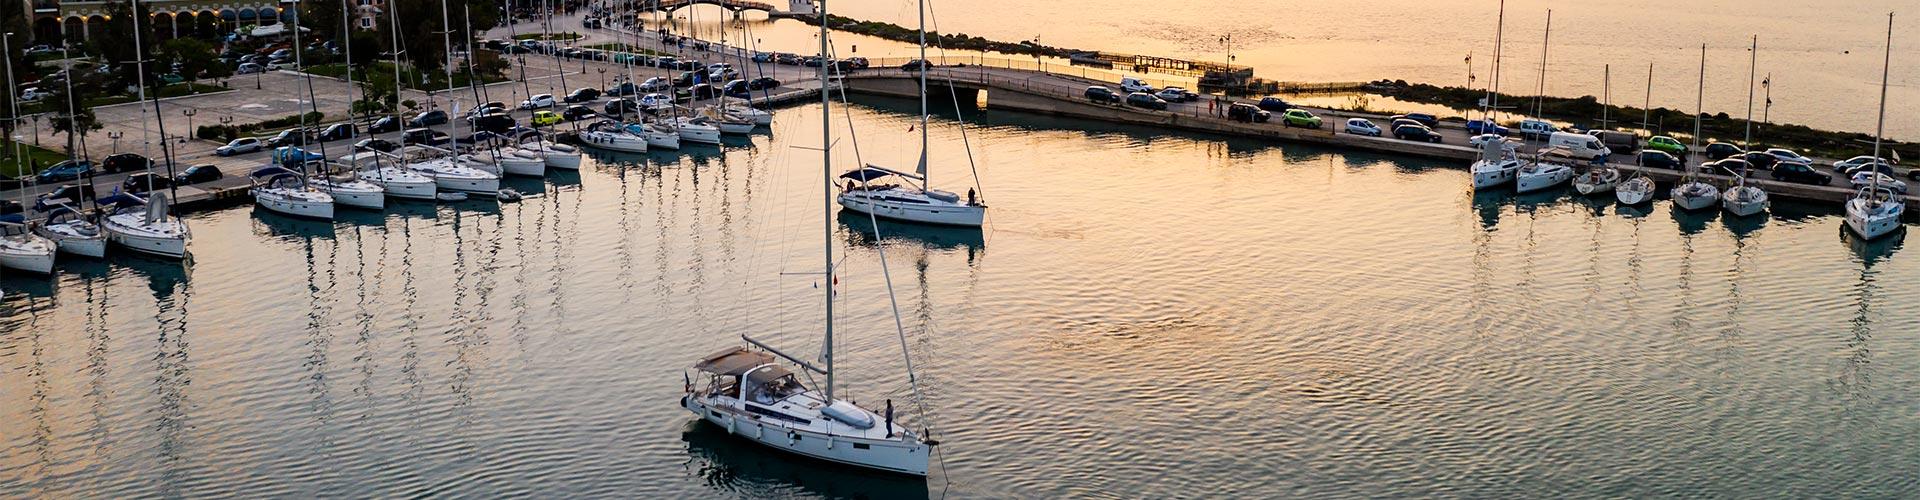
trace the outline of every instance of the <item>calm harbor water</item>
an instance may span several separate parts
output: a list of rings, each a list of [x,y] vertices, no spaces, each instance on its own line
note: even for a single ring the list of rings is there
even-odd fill
[[[1469,194],[1463,170],[1430,162],[993,112],[971,133],[993,215],[985,233],[884,224],[876,242],[864,217],[834,217],[835,240],[845,253],[840,301],[844,390],[867,405],[910,397],[878,266],[884,248],[943,454],[929,482],[902,481],[764,454],[679,410],[680,372],[699,356],[736,343],[743,332],[806,353],[819,346],[820,175],[816,108],[780,110],[773,132],[725,149],[598,159],[579,173],[517,183],[536,195],[519,204],[404,205],[331,223],[299,222],[240,207],[195,215],[192,265],[133,259],[64,265],[56,280],[0,280],[0,493],[24,497],[242,496],[953,497],[1535,497],[1902,497],[1920,490],[1912,465],[1920,462],[1919,256],[1899,242],[1850,243],[1831,209],[1785,204],[1764,220],[1676,214],[1663,201],[1639,214],[1557,193],[1526,197]],[[911,103],[870,98],[849,112],[865,162],[906,165],[914,157]],[[963,161],[937,163],[936,183],[960,189],[969,181]],[[935,128],[936,158],[959,158],[957,130]]]
[[[1920,47],[1920,20],[1904,0],[1864,0],[1836,3],[1784,0],[1671,2],[1652,0],[1591,2],[1507,1],[1506,48],[1501,80],[1502,92],[1531,96],[1539,84],[1541,49],[1548,8],[1553,9],[1553,31],[1545,93],[1557,96],[1604,96],[1606,66],[1611,66],[1613,103],[1638,107],[1647,98],[1648,64],[1654,64],[1651,101],[1656,106],[1693,110],[1701,44],[1709,45],[1705,111],[1745,115],[1750,36],[1759,36],[1758,73],[1772,78],[1774,106],[1766,110],[1761,89],[1756,87],[1754,117],[1818,128],[1873,133],[1888,11],[1903,11],[1896,24],[1887,131],[1894,138],[1920,141],[1920,120],[1896,118],[1920,114],[1920,62],[1900,58]],[[1467,56],[1472,53],[1476,87],[1491,82],[1498,1],[1379,0],[1359,3],[1298,0],[1203,0],[1171,3],[1157,0],[983,0],[948,2],[928,1],[938,30],[1012,42],[1035,40],[1057,47],[1224,61],[1230,48],[1236,63],[1254,66],[1259,76],[1279,81],[1348,82],[1394,79],[1455,86],[1468,85]],[[918,0],[838,0],[828,5],[836,15],[914,27]],[[753,35],[767,50],[808,51],[817,46],[814,27],[790,20],[769,22],[754,13]],[[913,45],[836,34],[843,55],[856,43],[859,55],[901,57],[912,54]],[[715,39],[725,11],[714,6],[675,13]]]

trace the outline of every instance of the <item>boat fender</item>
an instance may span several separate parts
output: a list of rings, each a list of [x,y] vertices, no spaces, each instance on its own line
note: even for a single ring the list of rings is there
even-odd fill
[[[797,443],[799,437],[797,433],[793,431],[789,431],[789,445],[792,446]]]
[[[735,426],[736,420],[728,417],[727,422],[727,428],[730,434],[736,434],[735,430]]]

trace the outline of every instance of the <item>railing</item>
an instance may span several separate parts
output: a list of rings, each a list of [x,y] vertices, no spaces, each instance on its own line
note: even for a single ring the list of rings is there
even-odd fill
[[[1195,90],[1196,80],[1189,78],[1172,79],[1140,76],[1133,73],[1040,60],[991,57],[976,55],[960,56],[929,56],[928,61],[942,69],[961,66],[1032,71],[1107,83],[1118,84],[1123,77],[1131,77],[1156,87],[1177,86]],[[869,67],[874,69],[897,68],[918,58],[874,58],[869,60]]]

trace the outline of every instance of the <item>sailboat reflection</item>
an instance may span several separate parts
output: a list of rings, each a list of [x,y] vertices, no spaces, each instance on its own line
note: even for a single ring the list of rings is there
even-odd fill
[[[830,462],[795,458],[784,454],[768,454],[759,445],[729,436],[725,429],[702,420],[688,422],[681,436],[687,447],[689,460],[685,465],[686,472],[697,477],[707,486],[721,492],[759,498],[813,496],[832,498],[856,498],[891,499],[928,498],[928,480],[921,478],[878,473],[836,465]]]
[[[1843,226],[1840,231],[1840,238],[1859,259],[1869,268],[1878,262],[1889,258],[1901,248],[1906,232],[1904,227],[1896,229],[1888,235],[1878,239],[1868,240],[1848,230]]]
[[[984,233],[979,227],[939,226],[879,220],[880,239],[888,241],[902,241],[920,244],[930,249],[947,251],[965,249],[971,259],[984,249]],[[839,211],[836,216],[840,224],[849,230],[843,232],[848,244],[869,247],[881,243],[875,239],[876,220],[868,214],[851,211]]]

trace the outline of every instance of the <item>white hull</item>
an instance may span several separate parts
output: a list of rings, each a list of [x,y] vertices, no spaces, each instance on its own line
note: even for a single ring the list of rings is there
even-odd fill
[[[1700,210],[1708,208],[1719,202],[1719,190],[1703,183],[1695,183],[1706,187],[1690,197],[1685,190],[1686,184],[1673,189],[1670,194],[1676,207],[1686,210]]]
[[[1900,219],[1904,211],[1904,205],[1890,213],[1872,214],[1865,206],[1864,200],[1850,199],[1846,206],[1846,219],[1847,227],[1855,233],[1869,240],[1876,239],[1893,232],[1901,226]]]
[[[287,193],[280,190],[270,189],[256,189],[254,193],[256,204],[267,210],[289,216],[328,220],[333,219],[335,205],[333,197],[316,191]]]
[[[724,134],[743,135],[747,135],[752,133],[756,126],[753,122],[749,121],[733,122],[721,121],[716,123],[718,129]]]
[[[680,147],[680,137],[677,132],[661,131],[649,129],[644,135],[646,142],[649,147],[668,150],[678,150]]]
[[[1606,193],[1615,189],[1619,174],[1615,169],[1605,168],[1597,172],[1590,171],[1589,173],[1576,176],[1573,180],[1573,184],[1577,192],[1583,195],[1592,195]]]
[[[567,146],[546,142],[542,142],[539,146],[544,154],[543,158],[546,167],[553,169],[572,170],[578,170],[580,166],[581,156],[577,149]]]
[[[838,196],[839,204],[848,209],[863,213],[868,213],[879,217],[897,220],[930,224],[977,227],[984,224],[985,207],[964,205],[940,205],[896,203],[843,193]]]
[[[1572,169],[1563,165],[1542,164],[1531,170],[1523,168],[1515,174],[1516,189],[1517,193],[1527,193],[1551,188],[1569,182],[1573,176]]]
[[[0,241],[0,267],[15,270],[41,274],[52,274],[56,253],[54,243],[40,236],[29,234],[4,237],[8,241]]]
[[[680,140],[690,142],[710,144],[720,144],[721,131],[716,127],[697,125],[683,122],[676,127]]]
[[[370,183],[359,187],[349,186],[337,186],[325,183],[316,183],[315,185],[324,192],[332,196],[335,203],[341,206],[377,210],[384,209],[386,193],[376,185]]]
[[[1491,188],[1514,182],[1516,174],[1519,169],[1519,163],[1514,161],[1499,162],[1491,164],[1482,160],[1474,163],[1470,169],[1473,175],[1473,189],[1478,190]]]
[[[41,236],[53,241],[58,251],[79,256],[93,258],[104,258],[106,249],[106,238],[104,233],[96,229],[92,235],[83,235],[62,225],[37,228],[35,232]]]
[[[378,172],[362,172],[362,179],[382,187],[386,197],[427,200],[434,199],[437,189],[433,180],[412,172],[394,173],[384,177]]]
[[[1766,193],[1758,188],[1745,186],[1731,188],[1722,195],[1722,207],[1727,211],[1736,216],[1751,216],[1766,211],[1769,205],[1769,198]],[[1751,190],[1744,198],[1738,194],[1742,189]]]
[[[579,134],[582,144],[587,146],[611,151],[633,153],[644,153],[648,151],[650,144],[649,140],[629,133],[598,131],[586,131]]]
[[[503,151],[497,161],[504,173],[510,175],[533,176],[537,177],[546,175],[546,161],[537,155],[528,153],[523,157],[520,151],[515,151],[510,157],[508,151]]]
[[[852,466],[915,476],[926,476],[931,446],[903,439],[879,439],[837,434],[829,435],[801,426],[791,426],[776,418],[762,418],[717,404],[710,405],[699,396],[689,395],[682,398],[682,406],[700,418],[728,430],[730,434],[773,449]]]
[[[446,176],[435,176],[434,180],[437,187],[441,191],[455,191],[459,192],[493,194],[499,192],[499,177]]]
[[[1616,187],[1615,194],[1619,203],[1626,205],[1637,205],[1645,203],[1652,199],[1655,191],[1653,183],[1649,180],[1644,180],[1640,182],[1630,180]]]
[[[101,226],[110,242],[134,251],[170,258],[181,258],[186,255],[187,237],[184,232],[158,227],[143,227],[144,216],[136,213],[110,215]]]

